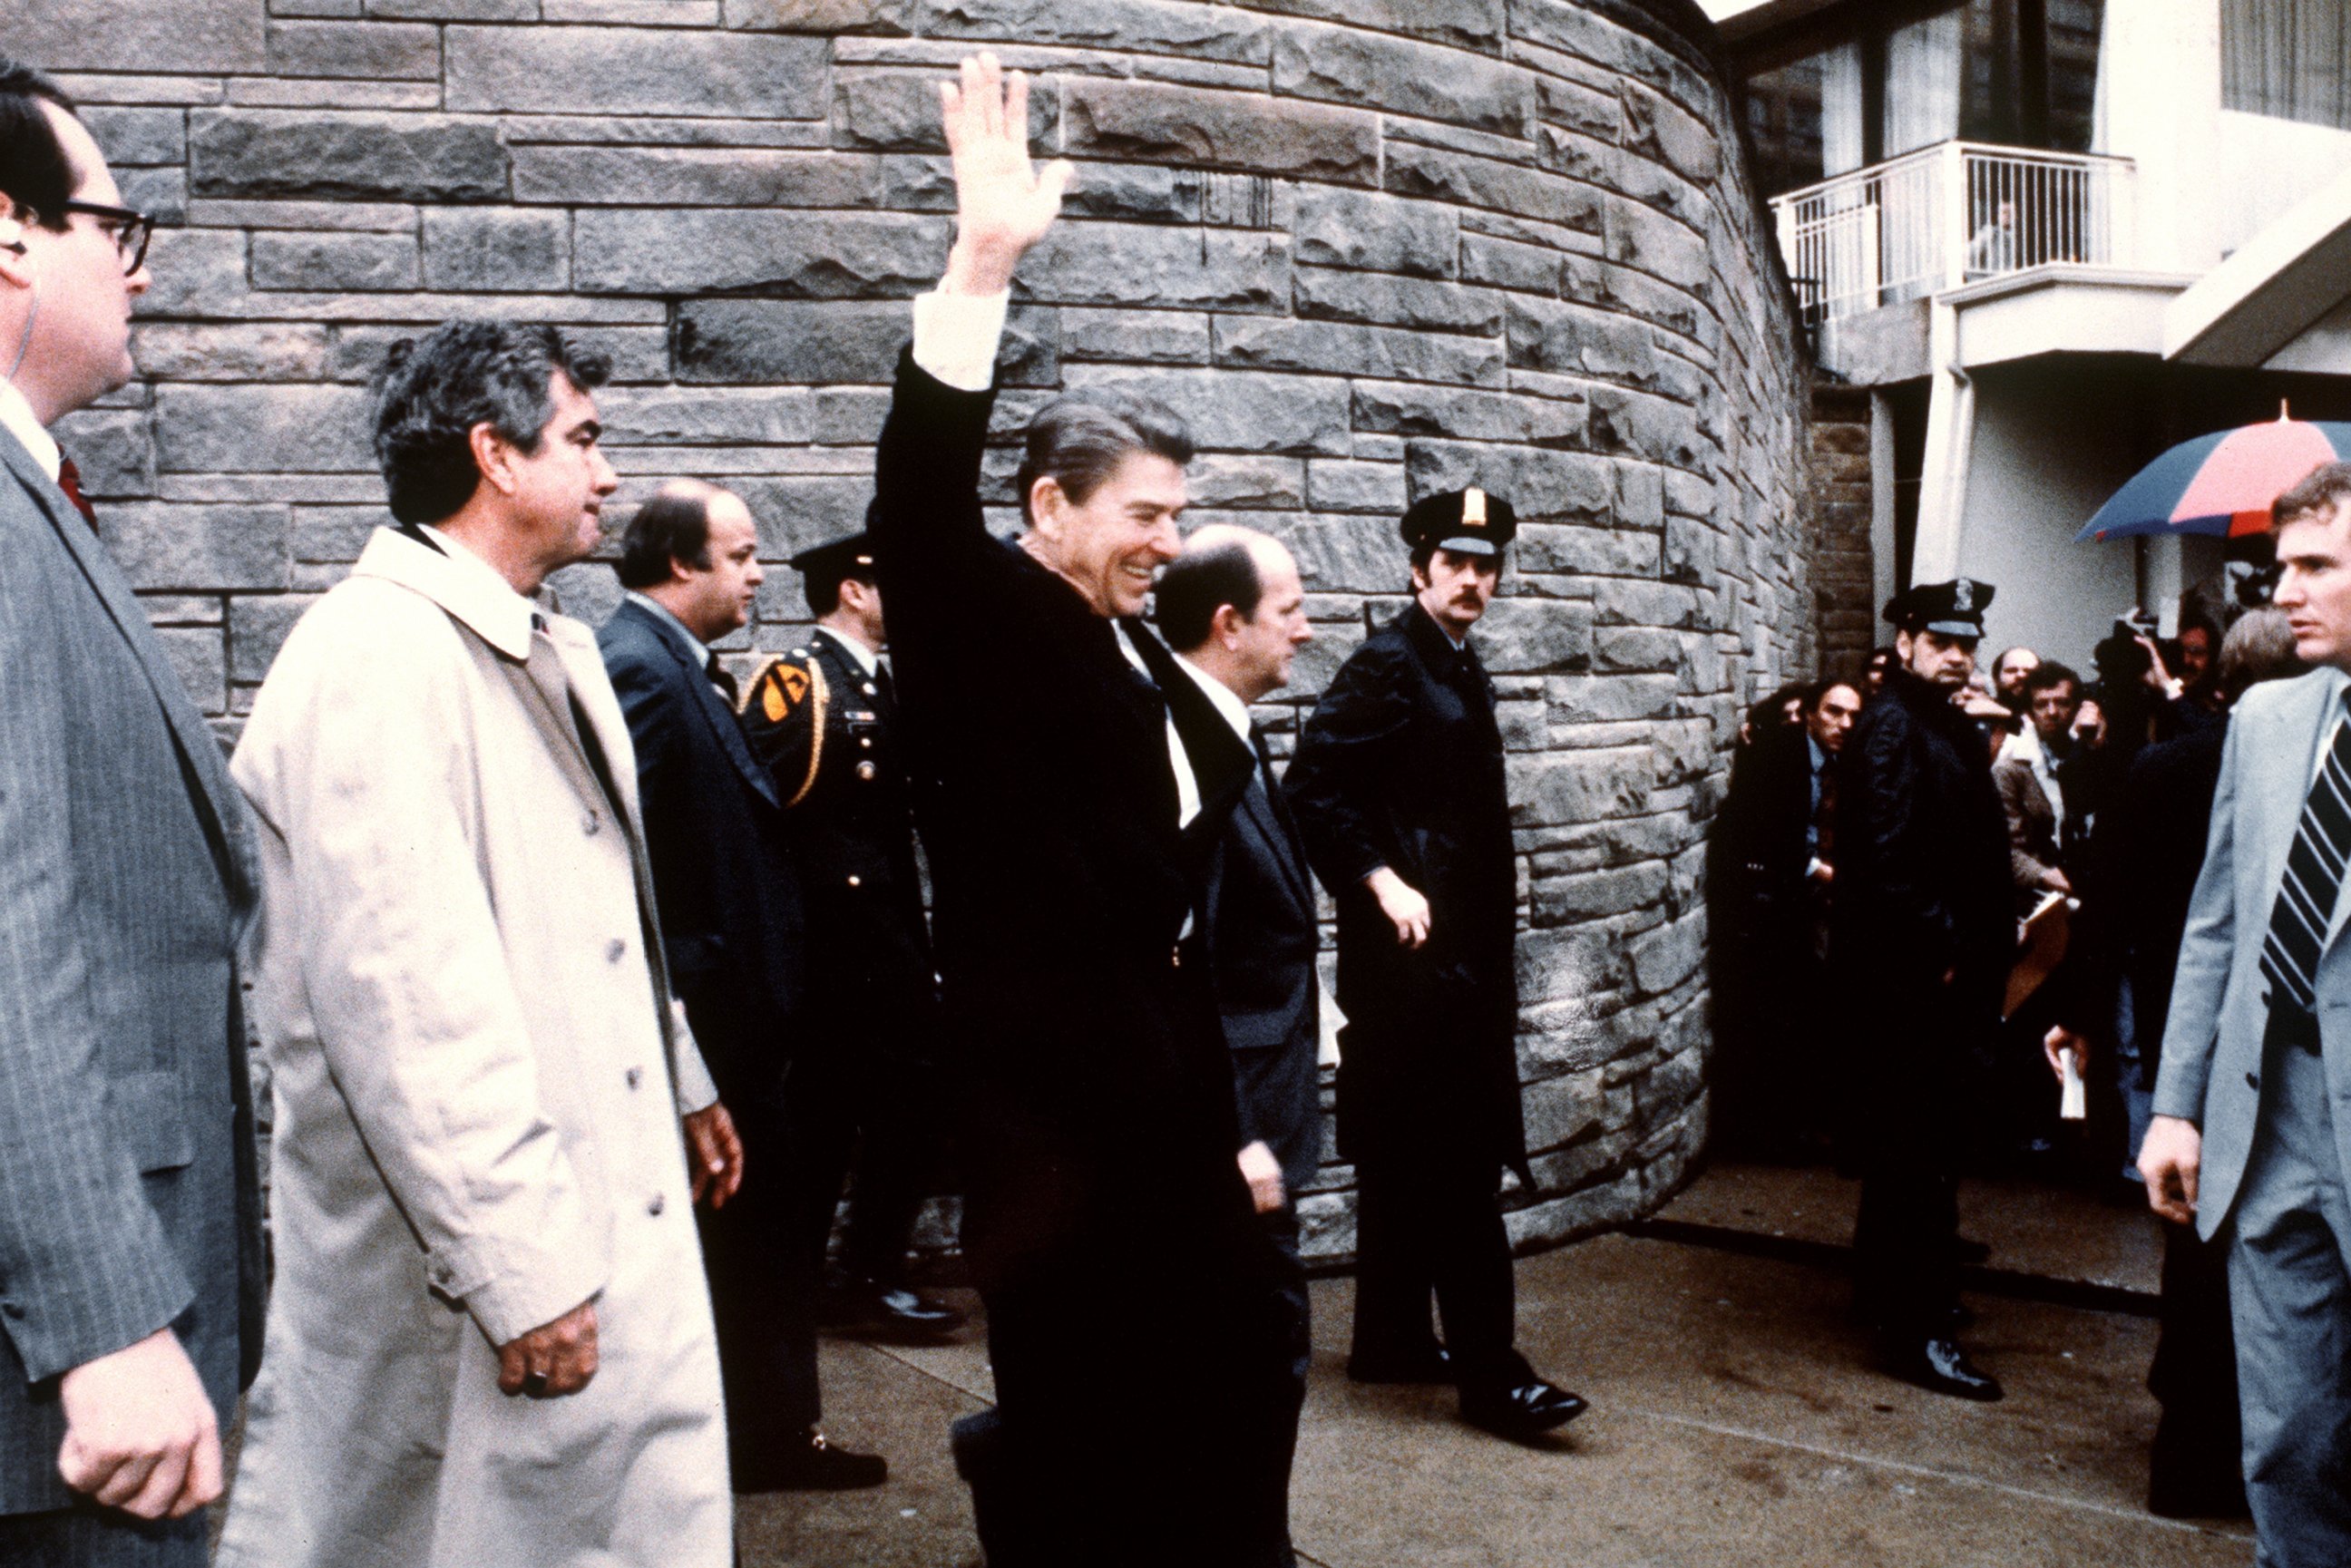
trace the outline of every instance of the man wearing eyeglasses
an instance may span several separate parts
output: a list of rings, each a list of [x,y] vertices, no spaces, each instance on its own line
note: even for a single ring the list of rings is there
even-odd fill
[[[261,1231],[234,954],[255,896],[247,819],[208,725],[182,686],[123,577],[97,541],[94,514],[47,427],[128,382],[131,303],[150,283],[142,266],[149,220],[120,206],[116,184],[68,96],[39,74],[0,57],[0,1563],[200,1566],[206,1558],[204,1507],[222,1490],[220,1429],[258,1354]]]

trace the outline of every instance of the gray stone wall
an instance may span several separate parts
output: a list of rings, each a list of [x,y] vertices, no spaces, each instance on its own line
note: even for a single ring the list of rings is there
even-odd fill
[[[1513,498],[1528,526],[1479,643],[1499,682],[1521,867],[1522,1065],[1538,1188],[1509,1197],[1520,1242],[1551,1241],[1643,1212],[1679,1180],[1705,1130],[1702,848],[1741,700],[1816,661],[1803,391],[1788,298],[1701,18],[1685,0],[16,0],[0,17],[0,47],[61,74],[137,203],[165,214],[134,337],[143,379],[59,431],[103,505],[107,532],[200,699],[230,736],[288,625],[352,560],[381,510],[365,434],[366,382],[388,341],[452,316],[496,313],[560,323],[611,352],[618,382],[600,398],[627,501],[673,474],[719,478],[748,497],[772,559],[858,520],[909,298],[941,267],[953,209],[932,84],[976,44],[1036,73],[1035,133],[1081,169],[1067,220],[1023,271],[999,425],[1007,435],[1056,390],[1129,384],[1176,404],[1203,437],[1196,519],[1240,518],[1287,538],[1302,560],[1322,633],[1270,721],[1280,745],[1372,613],[1400,608],[1406,576],[1393,521],[1409,497],[1474,482]],[[1305,1207],[1318,1257],[1353,1250],[1347,1170],[1333,1164]],[[740,656],[789,643],[801,612],[795,576],[777,570]],[[569,608],[594,618],[614,596],[609,572],[580,567],[559,584]],[[1009,528],[1008,447],[990,464],[991,497]]]

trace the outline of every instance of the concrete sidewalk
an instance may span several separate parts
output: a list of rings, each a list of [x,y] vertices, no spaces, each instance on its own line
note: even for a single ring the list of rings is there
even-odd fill
[[[1978,1293],[1971,1343],[2010,1392],[1991,1407],[1932,1396],[1870,1371],[1863,1338],[1844,1322],[1845,1281],[1821,1260],[1788,1260],[1675,1240],[1609,1235],[1520,1263],[1520,1341],[1541,1369],[1591,1398],[1594,1408],[1549,1448],[1508,1446],[1458,1424],[1448,1390],[1354,1387],[1343,1376],[1353,1283],[1342,1278],[1315,1284],[1316,1357],[1293,1492],[1293,1530],[1304,1557],[1327,1568],[1558,1567],[1879,1564],[1915,1568],[2122,1563],[2143,1568],[2250,1563],[2250,1531],[2241,1523],[2181,1524],[2150,1518],[2140,1507],[2155,1406],[2142,1387],[2155,1324],[2136,1314]],[[741,1525],[746,1564],[843,1568],[961,1568],[978,1560],[966,1497],[946,1453],[946,1423],[987,1397],[986,1358],[974,1333],[967,1343],[918,1352],[838,1343],[826,1347],[828,1427],[841,1440],[889,1455],[893,1481],[869,1494],[745,1499]],[[2080,1198],[2022,1190],[1970,1193],[1969,1230],[1994,1244],[1993,1266],[2088,1267],[2111,1290],[2141,1275],[2137,1217]],[[1826,1240],[1850,1220],[1850,1187],[1823,1174],[1729,1171],[1713,1171],[1672,1212],[1785,1233],[1794,1214]],[[1151,1347],[1137,1344],[1134,1365],[1105,1370],[1105,1402],[1148,1419]]]

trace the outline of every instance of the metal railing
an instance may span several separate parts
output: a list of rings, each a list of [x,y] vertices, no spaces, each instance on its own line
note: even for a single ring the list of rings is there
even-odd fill
[[[1813,319],[1833,319],[2028,268],[2063,263],[2104,266],[2126,265],[2135,165],[2127,159],[2051,152],[1951,141],[1791,193],[1771,201],[1790,275],[1800,281]]]

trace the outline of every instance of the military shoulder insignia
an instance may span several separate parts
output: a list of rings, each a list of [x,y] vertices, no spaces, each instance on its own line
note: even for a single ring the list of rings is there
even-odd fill
[[[812,789],[821,766],[830,689],[819,664],[801,648],[788,656],[770,659],[745,686],[739,711],[745,732],[755,754],[769,770],[789,808],[799,804]]]

